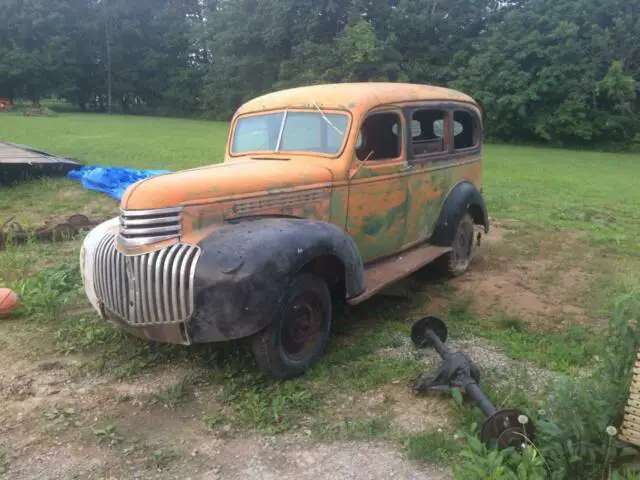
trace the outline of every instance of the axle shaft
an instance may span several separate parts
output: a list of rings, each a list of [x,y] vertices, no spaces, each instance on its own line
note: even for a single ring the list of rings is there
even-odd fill
[[[429,339],[430,343],[439,354],[442,358],[449,357],[451,354],[450,350],[444,344],[433,330],[429,329],[425,333],[426,337]]]
[[[442,359],[435,376],[425,375],[421,376],[415,388],[419,392],[443,391],[458,388],[462,389],[483,413],[486,419],[483,425],[481,435],[483,442],[490,443],[496,442],[500,447],[514,446],[519,449],[529,439],[533,437],[534,432],[532,423],[528,421],[528,417],[517,409],[498,410],[479,387],[480,374],[474,363],[462,352],[452,353],[445,344],[448,334],[446,326],[441,320],[435,317],[427,317],[418,321],[413,325],[411,335],[413,343],[417,348],[432,347],[437,351]]]

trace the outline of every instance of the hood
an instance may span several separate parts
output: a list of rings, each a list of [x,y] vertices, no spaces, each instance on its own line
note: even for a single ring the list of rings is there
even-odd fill
[[[128,210],[151,209],[176,207],[186,203],[213,201],[220,199],[255,194],[266,193],[271,191],[318,184],[318,188],[332,181],[332,172],[327,168],[312,164],[313,159],[296,159],[294,160],[278,159],[242,160],[229,162],[152,177],[130,186],[125,192],[121,201],[121,208]]]

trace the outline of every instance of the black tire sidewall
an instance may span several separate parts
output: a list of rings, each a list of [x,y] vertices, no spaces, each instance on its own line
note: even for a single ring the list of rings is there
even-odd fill
[[[331,296],[327,284],[322,277],[308,273],[301,273],[292,278],[282,299],[278,313],[269,327],[258,335],[263,336],[262,341],[267,343],[267,348],[262,350],[261,355],[268,355],[269,374],[282,378],[290,378],[302,374],[314,364],[327,350],[330,338],[332,311]],[[284,350],[281,340],[283,316],[291,301],[298,295],[307,291],[311,291],[319,298],[324,312],[324,320],[319,338],[313,350],[304,358],[298,360],[288,356]]]

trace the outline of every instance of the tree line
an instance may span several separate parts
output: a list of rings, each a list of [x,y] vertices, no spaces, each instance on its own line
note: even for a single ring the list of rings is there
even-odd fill
[[[83,110],[147,111],[181,115],[201,115],[226,120],[241,103],[262,93],[286,87],[323,82],[364,81],[414,82],[449,86],[469,93],[483,105],[487,137],[510,141],[541,141],[572,145],[629,146],[638,140],[640,106],[637,81],[640,77],[640,0],[0,0],[0,97],[27,98],[37,104],[44,97],[56,96],[70,101]]]

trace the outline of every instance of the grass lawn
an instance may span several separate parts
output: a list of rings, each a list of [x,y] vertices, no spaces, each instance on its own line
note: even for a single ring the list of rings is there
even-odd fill
[[[74,414],[55,414],[69,423],[59,435],[73,442],[85,442],[89,423],[100,445],[106,440],[132,450],[134,465],[166,459],[173,466],[176,456],[154,449],[153,437],[174,435],[169,427],[182,414],[198,419],[198,426],[229,437],[246,434],[246,429],[263,434],[304,431],[319,441],[378,439],[404,449],[410,457],[444,464],[456,447],[449,434],[459,423],[471,420],[446,402],[424,402],[405,393],[409,381],[437,360],[433,355],[412,351],[406,342],[411,323],[423,313],[443,314],[456,344],[477,357],[495,401],[540,408],[539,397],[522,395],[523,380],[511,371],[506,385],[504,363],[513,361],[541,379],[546,375],[575,374],[591,369],[602,351],[602,336],[615,298],[640,288],[640,189],[635,187],[640,176],[640,155],[602,153],[494,145],[485,146],[484,192],[495,226],[467,275],[450,282],[418,274],[402,284],[408,294],[400,297],[379,296],[349,312],[338,326],[331,352],[306,377],[278,385],[259,378],[250,359],[237,349],[183,348],[152,344],[133,339],[97,321],[80,292],[77,256],[80,239],[62,244],[13,247],[0,254],[0,285],[10,285],[22,294],[25,316],[0,323],[0,359],[23,375],[24,361],[39,362],[43,357],[74,358],[72,383],[91,392],[81,408],[69,398],[57,401],[74,405]],[[49,119],[0,114],[0,140],[26,144],[89,164],[175,170],[214,163],[222,160],[228,124],[218,122],[91,114],[63,114]],[[103,194],[85,191],[74,182],[57,178],[0,190],[0,224],[13,213],[21,223],[39,226],[43,221],[81,211],[97,218],[115,215],[118,205]],[[126,408],[133,401],[147,405],[140,416],[164,415],[166,427],[139,425]],[[27,432],[42,429],[41,410],[26,416]],[[22,460],[0,444],[0,457],[17,464]],[[87,387],[88,379],[97,376],[111,388]],[[146,436],[142,441],[131,432],[130,421]],[[19,401],[9,396],[7,416]],[[85,417],[77,426],[66,417]],[[195,432],[195,427],[183,426],[181,432]],[[401,415],[410,410],[410,422]],[[187,446],[194,439],[182,437]]]

